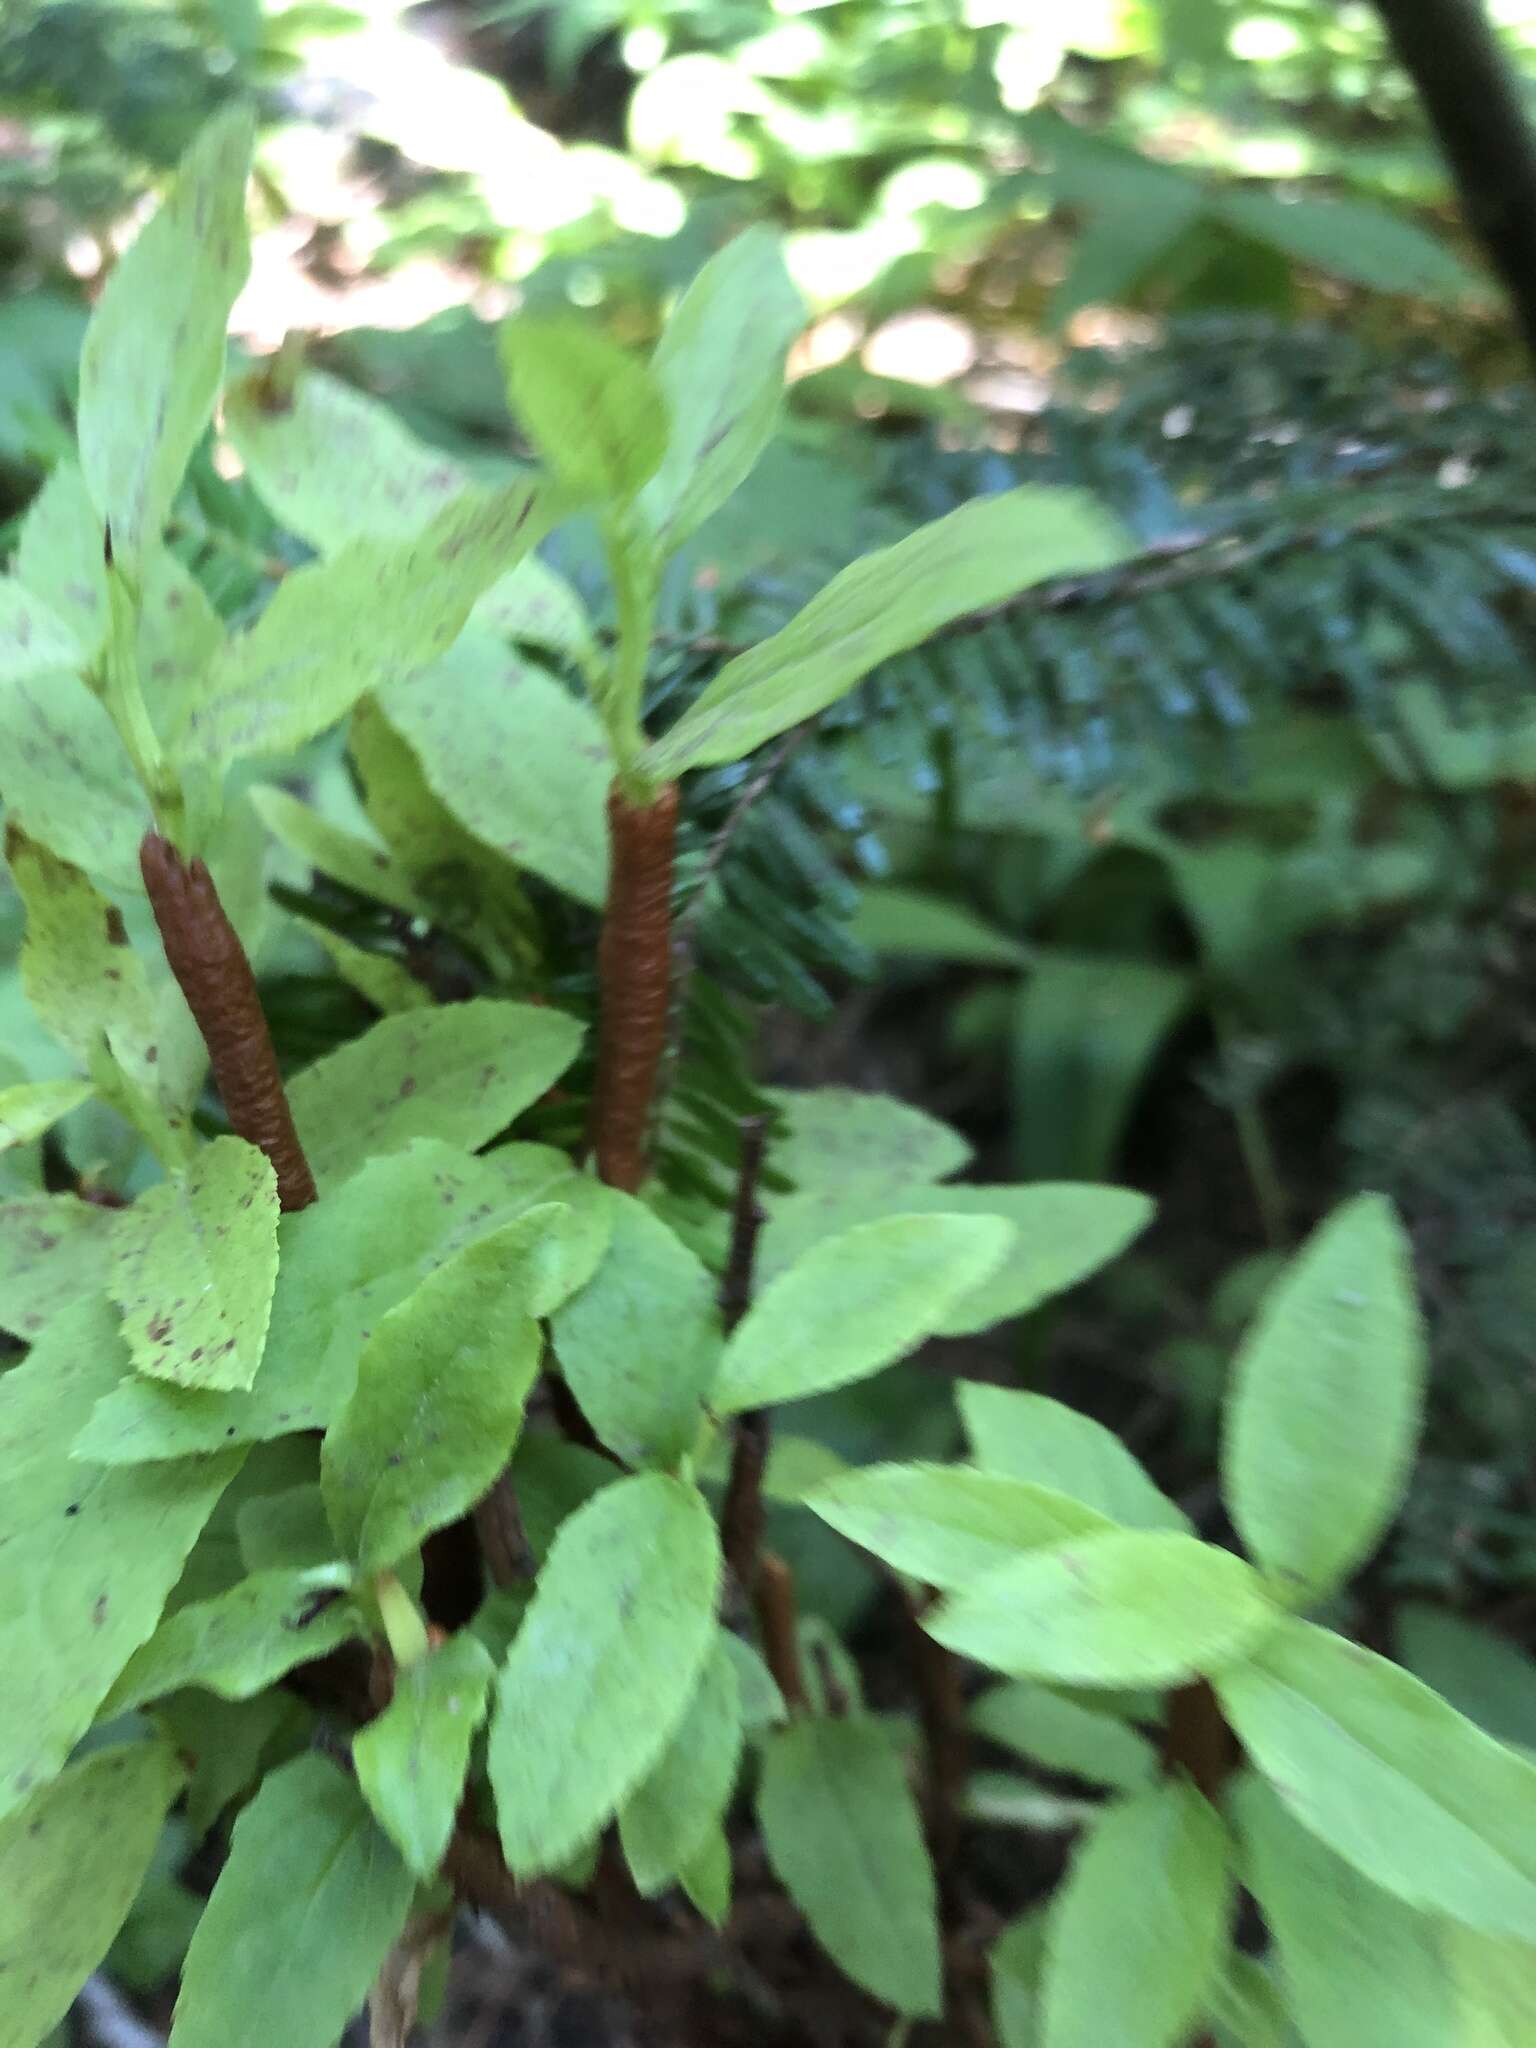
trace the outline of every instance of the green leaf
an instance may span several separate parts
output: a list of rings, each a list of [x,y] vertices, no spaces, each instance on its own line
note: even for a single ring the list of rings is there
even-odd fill
[[[675,777],[686,769],[737,760],[780,732],[822,711],[884,660],[924,640],[954,618],[991,606],[1051,577],[1113,566],[1133,550],[1134,540],[1112,515],[1083,491],[1028,486],[974,501],[886,549],[865,556],[843,571],[779,633],[729,662],[670,731],[650,748],[646,765],[657,776]]]
[[[589,906],[600,906],[607,892],[608,858],[605,804],[613,766],[601,724],[589,705],[576,699],[553,674],[472,628],[441,659],[382,692],[379,703],[390,724],[412,749],[429,787],[461,824],[484,844]]]
[[[30,1143],[91,1097],[91,1082],[64,1078],[39,1082],[23,1083],[0,1089],[0,1151]]]
[[[729,1839],[723,1826],[716,1825],[707,1830],[702,1842],[687,1865],[679,1873],[679,1883],[698,1912],[717,1930],[723,1929],[731,1912],[733,1871]]]
[[[186,1455],[230,1442],[247,1442],[327,1427],[352,1395],[363,1345],[380,1318],[464,1245],[511,1220],[529,1205],[523,1195],[511,1192],[493,1168],[433,1140],[417,1139],[401,1152],[378,1157],[312,1207],[281,1219],[279,1272],[263,1365],[249,1392],[227,1394],[190,1390],[132,1376],[101,1401],[75,1447],[76,1455],[113,1464]]]
[[[668,445],[667,403],[659,382],[645,366],[610,341],[586,319],[565,315],[516,315],[502,326],[500,342],[512,410],[550,468],[580,493],[616,505],[631,501],[659,467]]]
[[[278,1265],[278,1203],[275,1171],[261,1150],[237,1137],[219,1137],[200,1150],[183,1173],[146,1191],[116,1220],[108,1288],[120,1309],[135,1370],[187,1387],[226,1390],[249,1388],[262,1358]]]
[[[1402,214],[1363,199],[1330,197],[1287,198],[1271,192],[1237,190],[1219,195],[1214,202],[1217,211],[1235,230],[1300,262],[1350,282],[1386,292],[1440,299],[1488,296],[1487,282],[1444,245]]]
[[[365,1633],[361,1616],[351,1602],[334,1596],[347,1587],[351,1575],[341,1565],[271,1570],[252,1575],[221,1595],[178,1608],[132,1657],[102,1704],[104,1716],[122,1712],[191,1685],[233,1701],[248,1699],[272,1685],[295,1665],[318,1659],[342,1643]]]
[[[0,1499],[0,1637],[7,1651],[0,1667],[0,1813],[8,1812],[59,1770],[133,1651],[150,1635],[198,1535],[240,1461],[239,1452],[122,1472],[74,1463],[69,1448],[96,1401],[129,1365],[107,1303],[90,1297],[57,1315],[24,1361],[0,1376],[0,1468],[6,1475]]]
[[[416,916],[426,909],[404,868],[387,849],[365,837],[339,827],[310,806],[273,784],[252,788],[249,801],[261,821],[285,849],[309,867],[365,895]]]
[[[818,1940],[849,1977],[882,2001],[913,2017],[936,2017],[942,2008],[941,1972],[935,1883],[915,1803],[899,1758],[880,1722],[861,1714],[842,1719],[806,1716],[769,1735],[764,1748],[756,1808],[771,1864]]]
[[[105,643],[109,624],[107,585],[101,524],[77,462],[65,459],[52,468],[42,488],[28,505],[18,540],[14,568],[19,583],[42,600],[74,643],[74,652],[59,665],[74,669],[94,661]]]
[[[515,1220],[460,1252],[381,1319],[361,1354],[355,1390],[326,1435],[321,1455],[321,1481],[328,1515],[343,1547],[364,1574],[392,1567],[431,1533],[469,1511],[509,1461],[541,1358],[542,1338],[535,1318],[541,1240],[563,1213],[552,1205]]]
[[[225,398],[224,424],[259,494],[286,527],[325,555],[356,539],[402,538],[415,534],[473,483],[471,472],[440,450],[418,441],[386,405],[323,372],[307,368],[292,390],[274,405],[266,371],[259,369],[232,385]],[[494,583],[475,607],[474,619],[488,629],[581,658],[591,651],[590,629],[578,597],[557,573],[532,554]]]
[[[1300,2036],[1290,2022],[1288,2003],[1274,1970],[1246,1955],[1233,1952],[1213,1991],[1211,2003],[1214,2048],[1305,2048]]]
[[[20,1197],[0,1204],[0,1327],[29,1340],[46,1328],[58,1313],[98,1294],[105,1281],[112,1212],[68,1194]]]
[[[1230,1792],[1229,1803],[1244,1849],[1243,1876],[1259,1903],[1277,1946],[1287,2001],[1311,2048],[1433,2048],[1479,2037],[1463,2030],[1439,1935],[1448,1925],[1416,1912],[1366,1878],[1295,1821],[1263,1781],[1247,1776]]]
[[[941,1180],[963,1168],[971,1157],[971,1146],[946,1124],[896,1097],[837,1086],[810,1090],[775,1090],[770,1097],[782,1120],[771,1136],[771,1165],[798,1186],[813,1188],[887,1187],[893,1182],[913,1184]]]
[[[44,679],[59,671],[73,670],[81,664],[81,650],[72,629],[51,612],[47,604],[13,577],[0,577],[0,691],[8,692],[17,684]]]
[[[1045,1914],[1037,1908],[1022,1916],[1003,1931],[993,1946],[989,1960],[992,1983],[992,2017],[1001,2048],[1039,2048],[1041,2020],[1040,1995],[1044,1964]]]
[[[735,491],[755,465],[773,431],[782,400],[788,349],[805,324],[806,310],[788,276],[777,236],[760,226],[737,235],[704,266],[670,316],[651,363],[654,378],[664,396],[672,424],[663,459],[643,491],[642,512],[662,554],[669,554]]]
[[[947,1336],[970,1335],[1027,1312],[1075,1284],[1116,1256],[1150,1221],[1153,1207],[1146,1197],[1128,1190],[1064,1183],[1038,1183],[1027,1187],[965,1184],[916,1189],[867,1186],[794,1195],[774,1203],[760,1244],[759,1269],[769,1279],[831,1232],[892,1214],[995,1215],[1015,1228],[1010,1252],[987,1279],[961,1297],[935,1332]]]
[[[1112,1170],[1123,1130],[1154,1058],[1194,996],[1196,985],[1192,974],[1145,960],[1041,948],[1019,994],[1013,1043],[1014,1106],[1019,1168],[1030,1181],[1059,1178],[1096,1180]]]
[[[475,1635],[463,1630],[426,1657],[397,1671],[393,1696],[387,1708],[353,1739],[352,1753],[359,1784],[380,1823],[414,1873],[423,1880],[434,1875],[442,1861],[462,1797],[473,1737],[484,1718],[495,1669],[489,1653]]]
[[[10,820],[63,859],[123,888],[140,888],[138,845],[153,823],[150,807],[108,712],[77,675],[61,669],[0,688],[0,789]]]
[[[945,1600],[923,1623],[940,1643],[1010,1675],[1083,1686],[1172,1685],[1227,1666],[1249,1653],[1282,1619],[1257,1574],[1234,1555],[1181,1533],[1115,1531],[1028,1553],[986,1574],[971,1589]]]
[[[634,1197],[609,1190],[613,1229],[606,1255],[587,1285],[552,1316],[551,1333],[562,1373],[600,1439],[626,1463],[674,1464],[696,1441],[703,1416],[703,1397],[720,1358],[721,1336],[714,1280],[702,1263],[661,1220]]]
[[[849,926],[850,935],[868,948],[898,959],[915,958],[981,966],[1018,967],[1028,962],[1029,949],[966,906],[940,895],[894,883],[864,887]]]
[[[333,2048],[406,1921],[415,1888],[413,1877],[375,1821],[353,1780],[319,1754],[308,1754],[270,1774],[234,1826],[230,1850],[188,1951],[171,2034],[173,2048],[229,2048],[233,2023],[241,2040],[302,2048]]]
[[[1536,1751],[1536,1662],[1513,1641],[1443,1609],[1409,1601],[1396,1607],[1393,1618],[1397,1656],[1404,1666],[1490,1734],[1505,1743]]]
[[[706,1849],[730,1802],[742,1753],[743,1731],[740,1695],[735,1666],[721,1636],[717,1634],[684,1717],[657,1764],[619,1810],[619,1831],[624,1853],[638,1890],[647,1898],[661,1892]]]
[[[445,654],[462,631],[476,600],[569,509],[567,501],[536,476],[499,489],[466,491],[414,538],[354,540],[327,561],[291,572],[251,629],[231,640],[208,680],[206,696],[191,712],[182,749],[185,758],[221,766],[238,756],[271,756],[291,751],[341,719],[363,694],[397,681]]]
[[[804,1503],[842,1534],[896,1568],[940,1588],[953,1589],[1031,1549],[1110,1528],[1105,1518],[1064,1495],[999,1474],[956,1465],[922,1463],[879,1465],[852,1470],[811,1492]]]
[[[1271,1288],[1237,1358],[1223,1444],[1223,1485],[1235,1526],[1258,1563],[1298,1605],[1320,1597],[1345,1580],[1378,1543],[1402,1495],[1419,1427],[1426,1365],[1424,1337],[1414,1297],[1410,1246],[1389,1202],[1378,1196],[1359,1196],[1343,1206],[1317,1230]]]
[[[501,1673],[489,1738],[488,1765],[504,1853],[514,1876],[528,1877],[556,1868],[587,1841],[655,1766],[686,1714],[714,1637],[720,1558],[714,1523],[700,1494],[661,1474],[643,1474],[604,1487],[563,1524],[540,1574],[535,1596]]]
[[[1094,1711],[1043,1687],[1020,1682],[991,1687],[971,1708],[970,1724],[980,1733],[1055,1771],[1121,1790],[1136,1789],[1157,1775],[1158,1753],[1143,1735],[1110,1715]]]
[[[1170,1779],[1111,1806],[1086,1834],[1047,1916],[1041,2048],[1181,2048],[1206,2010],[1227,1942],[1233,1891],[1225,1830],[1214,1811],[1190,1784]]]
[[[1289,1619],[1240,1667],[1217,1675],[1224,1710],[1246,1752],[1299,1821],[1364,1874],[1411,1905],[1451,1916],[1487,1933],[1528,1936],[1536,1923],[1536,1766],[1494,1741],[1408,1674],[1326,1630]]]
[[[78,424],[81,464],[96,510],[111,532],[114,558],[135,577],[158,539],[188,461],[210,418],[223,377],[227,318],[250,268],[244,193],[255,135],[250,108],[235,105],[213,118],[189,150],[165,201],[109,276],[95,308],[81,353]]]
[[[6,2048],[33,2048],[67,2012],[79,1990],[105,1954],[132,1907],[184,1772],[167,1744],[131,1743],[98,1751],[75,1764],[0,1825],[0,2042]]]
[[[998,1217],[932,1215],[891,1217],[856,1227],[813,1248],[761,1292],[729,1341],[709,1401],[720,1415],[817,1393],[869,1376],[911,1351],[940,1325],[958,1300],[988,1277],[1012,1242],[1012,1229]]]
[[[955,1392],[971,1453],[983,1468],[1061,1491],[1127,1528],[1188,1532],[1191,1526],[1183,1512],[1160,1491],[1121,1441],[1102,1425],[1049,1397],[980,1382],[960,1381]]]
[[[551,1008],[484,998],[384,1019],[363,1035],[299,1073],[288,1086],[295,1120],[321,1192],[381,1153],[398,1150],[416,1138],[431,1138],[470,1150],[486,1143],[543,1094],[574,1059],[582,1033],[574,1020]]]

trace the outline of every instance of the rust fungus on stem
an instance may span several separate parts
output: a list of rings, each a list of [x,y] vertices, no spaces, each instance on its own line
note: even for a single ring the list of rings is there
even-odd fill
[[[678,786],[669,783],[649,805],[633,805],[616,783],[609,792],[607,809],[611,857],[610,892],[598,949],[600,1008],[597,1078],[591,1135],[600,1179],[630,1194],[639,1190],[647,1172],[647,1146],[657,1075],[666,1046],[671,992],[671,902],[678,803]]]
[[[216,1085],[234,1132],[263,1151],[274,1167],[283,1211],[301,1210],[316,1199],[316,1186],[296,1131],[249,958],[223,907],[206,865],[197,858],[187,864],[169,841],[153,832],[146,834],[140,849],[141,872],[168,961],[206,1044]]]

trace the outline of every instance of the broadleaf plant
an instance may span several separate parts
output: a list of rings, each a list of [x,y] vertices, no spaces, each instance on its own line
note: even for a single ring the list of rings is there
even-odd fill
[[[926,1340],[967,1338],[1035,1311],[1119,1255],[1150,1218],[1144,1197],[1110,1186],[960,1182],[968,1148],[939,1121],[873,1093],[695,1087],[671,907],[698,770],[753,774],[747,755],[823,711],[892,655],[1046,577],[1114,564],[1129,538],[1091,495],[1036,486],[975,502],[846,569],[796,617],[659,718],[645,691],[667,562],[745,478],[771,437],[799,308],[771,233],[727,242],[682,297],[646,365],[594,323],[515,313],[502,336],[512,415],[542,465],[479,475],[416,441],[385,408],[282,353],[221,394],[225,320],[244,273],[248,117],[218,119],[104,289],[84,345],[77,464],[61,463],[28,514],[0,603],[0,780],[38,1056],[0,1088],[0,1151],[49,1163],[0,1202],[0,1325],[23,1353],[0,1377],[0,2044],[34,2048],[191,1845],[213,1883],[184,1955],[172,2048],[331,2048],[365,2000],[394,2011],[460,1902],[642,1996],[650,1974],[765,2003],[736,1941],[735,1895],[766,1888],[895,2040],[923,2020],[974,2035],[973,1937],[955,1859],[963,1827],[1047,1796],[970,1764],[973,1736],[1089,1790],[1049,1805],[1079,1836],[1063,1885],[994,1942],[994,2015],[1004,2048],[1513,2040],[1536,1973],[1536,1763],[1332,1623],[1398,1507],[1421,1416],[1422,1344],[1405,1234],[1374,1196],[1331,1217],[1273,1284],[1231,1375],[1222,1477],[1241,1555],[1205,1504],[1171,1499],[1104,1424],[1030,1387],[960,1381],[949,1439],[969,1452],[851,1463],[823,1397],[882,1400]],[[226,622],[173,547],[184,472],[209,430],[229,435],[255,496],[315,561],[286,568],[260,608]],[[776,1534],[788,1514],[829,1547],[844,1539],[906,1623],[918,1725],[886,1711]],[[375,1021],[280,1058],[261,980],[273,941],[323,949]],[[671,1085],[731,1164],[733,1185],[689,1202],[652,1169]],[[610,574],[611,628],[532,549],[570,513],[593,521]],[[313,870],[392,921],[396,954],[311,915],[293,874]],[[1237,1887],[1255,1899],[1269,1947],[1236,1946]]]

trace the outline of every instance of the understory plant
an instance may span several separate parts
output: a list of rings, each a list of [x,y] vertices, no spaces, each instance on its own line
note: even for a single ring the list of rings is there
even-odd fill
[[[957,1389],[969,1460],[850,1467],[779,1412],[1025,1314],[1114,1258],[1149,1221],[1144,1197],[1105,1185],[963,1183],[964,1141],[899,1101],[833,1089],[690,1098],[726,1175],[687,1192],[654,1170],[663,1107],[701,1058],[682,1026],[679,829],[696,779],[780,742],[893,653],[1047,575],[1105,567],[1129,542],[1082,492],[1025,488],[966,506],[853,567],[679,710],[646,708],[644,684],[665,561],[745,477],[771,433],[798,309],[768,235],[727,244],[680,301],[648,365],[580,322],[514,316],[503,336],[511,410],[540,463],[471,476],[359,396],[278,356],[223,393],[222,433],[278,522],[312,550],[248,616],[224,619],[175,549],[179,485],[220,399],[228,312],[245,275],[248,120],[218,118],[100,295],[81,360],[78,462],[57,467],[28,514],[0,601],[0,793],[23,932],[16,1077],[1,1091],[0,1318],[21,1352],[0,1384],[0,2048],[35,2048],[97,1966],[180,1979],[173,2048],[329,2048],[365,2002],[378,2045],[432,2010],[460,1904],[636,1998],[690,1980],[758,2015],[766,2038],[806,2038],[790,1999],[747,1962],[739,1886],[780,1888],[832,1964],[902,2028],[935,2019],[955,2041],[985,2031],[963,1829],[989,1798],[972,1744],[992,1741],[1096,1788],[1064,1884],[987,1946],[995,2030],[1009,2048],[1178,2048],[1185,2043],[1512,2043],[1529,2035],[1536,1917],[1536,1768],[1386,1660],[1317,1621],[1392,1520],[1417,1434],[1423,1354],[1405,1241],[1387,1205],[1365,1197],[1333,1216],[1274,1285],[1233,1369],[1222,1478],[1241,1555],[1203,1537],[1107,1430],[1043,1395],[969,1381]],[[765,1539],[773,1503],[806,1508],[877,1563],[908,1629],[914,1728],[865,1704],[859,1668]],[[322,948],[372,1019],[321,1059],[283,1071],[252,962]],[[298,865],[394,914],[395,952],[280,916],[267,880]],[[533,550],[556,524],[579,516],[600,536],[614,605],[608,629]]]

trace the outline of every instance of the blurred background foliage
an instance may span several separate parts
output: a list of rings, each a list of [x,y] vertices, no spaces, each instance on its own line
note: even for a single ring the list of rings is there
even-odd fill
[[[1536,1557],[1536,711],[1536,425],[1527,367],[1373,7],[1335,0],[439,0],[8,0],[0,14],[0,516],[14,523],[66,442],[74,359],[91,291],[190,133],[222,98],[252,94],[261,108],[253,279],[235,317],[240,348],[262,355],[285,341],[387,403],[415,434],[488,471],[512,452],[491,323],[520,303],[570,302],[639,347],[707,252],[746,221],[776,222],[810,311],[782,442],[677,565],[651,670],[653,716],[671,717],[737,643],[769,630],[844,560],[977,493],[1038,479],[1093,489],[1135,530],[1143,552],[1111,575],[1045,590],[882,671],[793,749],[690,782],[681,907],[698,964],[665,1156],[679,1217],[718,1197],[756,1074],[892,1088],[958,1123],[985,1178],[1125,1178],[1157,1195],[1161,1221],[1136,1256],[1051,1315],[942,1367],[1033,1379],[1107,1416],[1206,1520],[1225,1361],[1275,1257],[1350,1187],[1385,1187],[1410,1220],[1436,1341],[1433,1423],[1404,1523],[1359,1592],[1358,1626],[1383,1637],[1406,1596],[1459,1606],[1530,1642]],[[449,904],[424,932],[291,843],[280,851],[263,971],[288,1059],[309,1059],[424,979],[441,995],[505,984],[509,969]],[[249,611],[302,554],[213,439],[177,507],[174,544],[226,616]],[[815,1406],[825,1442],[862,1453],[943,1448],[944,1385],[926,1365]],[[580,1005],[591,920],[532,888],[546,984]],[[780,1536],[824,1612],[847,1614],[866,1584],[787,1507]],[[102,1113],[82,1112],[35,1170],[53,1183],[122,1169]],[[334,746],[293,765],[289,781],[332,824],[362,817],[347,765]],[[1519,78],[1536,87],[1536,5],[1500,0],[1493,13]],[[579,528],[550,550],[601,614],[602,590]],[[13,985],[2,1002],[20,1072],[35,1058]],[[1536,1681],[1500,1728],[1536,1745]]]

